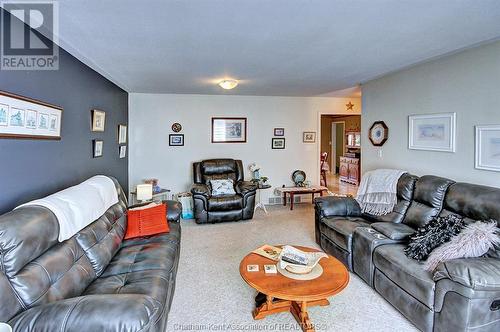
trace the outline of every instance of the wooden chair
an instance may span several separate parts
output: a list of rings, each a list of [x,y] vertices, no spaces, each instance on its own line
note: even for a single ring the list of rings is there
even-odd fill
[[[323,152],[320,156],[320,169],[321,179],[320,184],[325,186],[326,188],[327,186],[327,173],[328,173],[330,169],[328,164],[327,162],[328,154],[327,152]]]

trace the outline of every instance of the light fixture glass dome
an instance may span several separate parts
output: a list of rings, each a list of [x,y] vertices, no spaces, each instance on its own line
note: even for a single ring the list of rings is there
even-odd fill
[[[223,80],[218,83],[219,86],[224,89],[229,90],[234,88],[238,85],[238,81],[236,80],[229,79],[227,80]]]

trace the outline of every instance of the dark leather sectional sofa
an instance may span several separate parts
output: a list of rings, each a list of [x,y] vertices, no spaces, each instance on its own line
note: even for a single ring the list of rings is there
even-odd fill
[[[253,218],[257,185],[252,182],[244,181],[244,172],[241,160],[225,159],[211,159],[193,163],[193,171],[194,183],[191,189],[194,201],[194,213],[196,223],[214,223],[230,221],[246,220]],[[215,179],[231,179],[234,183],[235,195],[228,195],[215,197],[211,195],[210,181]]]
[[[170,232],[154,236],[123,240],[127,224],[127,200],[121,186],[115,181],[119,195],[119,202],[107,210],[105,214],[74,236],[63,242],[58,242],[58,223],[54,214],[48,209],[36,206],[20,208],[0,216],[0,303],[0,321],[9,323],[17,331],[165,331],[167,318],[175,287],[175,279],[179,258],[181,229],[179,221],[180,207],[176,202],[168,201],[168,218],[170,222]]]
[[[452,260],[443,263],[432,273],[425,270],[422,263],[406,257],[403,251],[410,235],[419,227],[424,225],[438,215],[456,214],[465,218],[466,222],[493,219],[500,223],[500,189],[464,183],[456,183],[451,180],[434,176],[418,177],[406,173],[398,180],[397,191],[398,202],[391,214],[378,217],[362,214],[358,204],[353,198],[324,197],[315,199],[315,221],[316,241],[327,252],[335,256],[403,314],[421,331],[500,331],[500,249],[492,250],[484,257]]]

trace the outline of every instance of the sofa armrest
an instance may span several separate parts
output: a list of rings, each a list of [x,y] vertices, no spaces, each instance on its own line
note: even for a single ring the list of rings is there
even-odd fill
[[[209,189],[208,185],[202,184],[194,184],[191,188],[191,193],[194,195],[201,195],[207,198],[210,198],[211,194],[210,187]]]
[[[163,310],[162,305],[148,296],[132,294],[114,294],[110,295],[91,295],[72,298],[33,307],[17,315],[8,322],[15,331],[139,331],[148,331],[159,320]]]
[[[329,196],[325,197],[321,197],[315,198],[315,208],[319,213],[321,217],[342,216],[358,217],[361,216],[361,209],[358,203],[354,198],[348,197],[342,197]]]
[[[449,279],[461,285],[474,290],[487,291],[489,290],[500,291],[500,260],[496,258],[482,257],[477,258],[471,258],[455,259],[443,262],[436,269],[433,276],[434,281],[438,281],[444,279]]]
[[[243,196],[250,193],[256,192],[257,188],[258,187],[256,183],[248,181],[241,181],[237,183],[236,182],[235,188],[237,193],[243,195]]]
[[[384,222],[378,222],[370,225],[372,228],[392,240],[401,241],[405,240],[411,235],[415,233],[415,230],[409,226],[405,224],[400,223]]]

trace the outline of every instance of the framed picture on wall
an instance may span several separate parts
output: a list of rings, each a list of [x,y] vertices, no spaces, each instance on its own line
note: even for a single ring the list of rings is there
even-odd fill
[[[126,144],[127,142],[127,126],[125,125],[119,125],[118,128],[118,143],[121,144]]]
[[[2,91],[0,91],[0,138],[46,139],[57,140],[61,139],[62,108],[48,103]],[[53,119],[52,123],[50,119]]]
[[[101,140],[93,140],[93,158],[103,157],[103,141]]]
[[[284,130],[286,129],[282,128],[274,128],[274,136],[279,136],[277,137],[284,136]]]
[[[126,157],[127,146],[125,145],[119,147],[119,158],[122,159]]]
[[[184,134],[170,134],[169,137],[169,146],[184,146]]]
[[[475,168],[478,169],[500,172],[500,125],[484,125],[484,126],[475,126]]]
[[[448,152],[455,152],[456,118],[456,113],[442,113],[440,114],[433,114],[413,115],[409,116],[409,149]]]
[[[92,131],[95,132],[104,132],[105,130],[105,117],[106,115],[104,111],[101,111],[95,109],[91,111],[92,117]]]
[[[316,141],[316,132],[303,132],[303,142],[306,143],[315,143]]]
[[[246,143],[247,139],[247,118],[232,118],[212,117],[212,128],[211,139],[212,143]]]
[[[285,138],[272,138],[272,149],[285,149]]]

